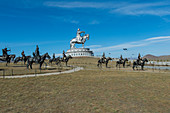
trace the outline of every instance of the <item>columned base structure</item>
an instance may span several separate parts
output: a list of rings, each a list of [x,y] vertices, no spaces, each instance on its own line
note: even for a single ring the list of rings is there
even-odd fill
[[[70,56],[74,57],[87,57],[94,56],[94,55],[93,51],[90,51],[90,48],[72,48],[68,50],[67,49],[66,56],[72,55]]]

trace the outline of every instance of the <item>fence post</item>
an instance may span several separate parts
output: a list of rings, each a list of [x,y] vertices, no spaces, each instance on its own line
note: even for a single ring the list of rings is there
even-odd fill
[[[5,78],[5,70],[3,70],[3,78]]]

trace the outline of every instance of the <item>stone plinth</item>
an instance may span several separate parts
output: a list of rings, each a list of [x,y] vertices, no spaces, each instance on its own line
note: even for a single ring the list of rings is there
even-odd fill
[[[86,57],[90,56],[94,56],[93,51],[89,51],[91,50],[88,48],[72,48],[68,50],[67,50],[66,54],[67,56],[70,55],[73,57],[85,57],[86,55]]]

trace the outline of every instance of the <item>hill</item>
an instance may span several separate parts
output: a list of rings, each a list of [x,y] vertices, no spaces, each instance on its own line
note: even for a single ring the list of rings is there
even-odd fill
[[[149,60],[170,60],[170,55],[156,56],[149,54],[146,55],[142,58],[147,58]]]

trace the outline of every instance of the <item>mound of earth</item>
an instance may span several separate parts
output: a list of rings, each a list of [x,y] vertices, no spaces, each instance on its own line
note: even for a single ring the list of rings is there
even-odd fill
[[[170,60],[170,55],[156,56],[149,54],[146,55],[142,58],[147,58],[149,60]]]

